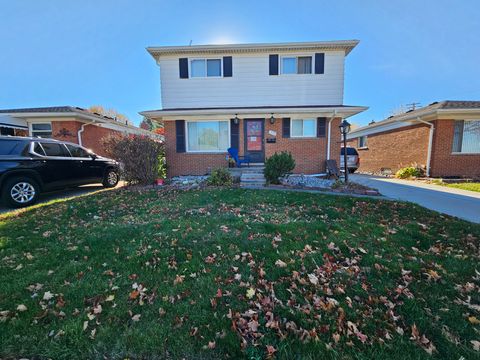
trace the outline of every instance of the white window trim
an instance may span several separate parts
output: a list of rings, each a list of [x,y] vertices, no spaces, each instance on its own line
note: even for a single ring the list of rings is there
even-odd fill
[[[317,121],[319,121],[315,118],[291,118],[290,121],[290,138],[295,138],[312,139],[317,138],[317,125],[318,127]],[[293,130],[293,126],[292,122],[296,120],[314,120],[315,124],[315,134],[312,136],[307,136],[303,135],[303,121],[302,124],[302,136],[294,136],[293,133],[292,128]]]
[[[315,75],[315,58],[316,57],[311,54],[297,54],[293,55],[282,55],[280,58],[280,75],[290,76],[295,75],[305,75],[303,76]],[[311,72],[309,73],[300,74],[296,72],[294,73],[283,73],[283,59],[286,58],[295,58],[295,68],[297,72],[298,70],[298,58],[300,57],[310,57],[311,59]]]
[[[357,142],[358,149],[367,149],[368,147],[368,136],[366,135],[362,135],[364,136],[359,136],[358,139],[358,144]],[[364,144],[365,143],[363,146],[360,146],[360,140],[361,138],[365,138]]]
[[[452,151],[451,154],[454,155],[480,155],[480,151],[478,152],[465,152],[459,151],[461,152],[456,151]],[[480,119],[463,119],[464,123],[470,121],[480,121]],[[463,143],[463,138],[465,130],[464,126],[463,128],[462,137],[462,141]]]
[[[186,152],[189,153],[205,153],[222,154],[227,153],[227,149],[231,147],[231,127],[230,120],[221,120],[204,119],[200,120],[186,120],[185,123],[185,138]],[[228,122],[228,148],[224,150],[191,150],[189,149],[188,132],[188,123],[207,122]]]
[[[189,58],[188,64],[189,76],[190,79],[196,79],[217,78],[222,78],[223,76],[223,58],[221,57],[204,57],[202,58]],[[207,73],[207,60],[220,60],[220,75],[218,76],[208,76]],[[204,60],[205,62],[205,76],[193,76],[191,63],[196,60]]]
[[[34,132],[33,127],[32,125],[35,124],[35,125],[40,124],[49,124],[51,129],[49,130],[51,131],[43,130],[35,130],[35,132],[46,132],[44,133],[50,132],[53,139],[53,131],[52,122],[50,121],[43,121],[41,122],[29,122],[28,124],[29,136],[32,137],[34,136],[33,133]]]

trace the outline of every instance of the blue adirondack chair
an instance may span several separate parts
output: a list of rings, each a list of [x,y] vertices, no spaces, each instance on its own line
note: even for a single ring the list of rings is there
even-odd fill
[[[239,156],[238,153],[238,149],[236,148],[230,147],[232,148],[228,148],[227,150],[230,156],[235,160],[237,167],[241,167],[241,164],[247,164],[249,167],[251,161],[249,156]]]

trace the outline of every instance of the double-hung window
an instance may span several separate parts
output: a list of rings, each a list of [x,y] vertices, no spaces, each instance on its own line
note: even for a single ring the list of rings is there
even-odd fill
[[[192,59],[190,62],[191,77],[222,77],[222,59]]]
[[[219,121],[187,121],[187,152],[226,152],[229,146],[230,139],[229,130],[229,121],[225,120]]]
[[[291,137],[316,137],[316,119],[292,119],[291,122]]]
[[[287,56],[282,58],[282,74],[312,74],[312,56],[299,56],[295,57],[291,56]]]
[[[366,148],[367,146],[367,136],[360,136],[358,139],[358,148]]]
[[[455,153],[480,153],[480,120],[458,120],[460,121],[455,121],[453,143],[452,151]]]
[[[34,137],[51,138],[52,136],[52,128],[51,123],[32,123],[31,126],[31,136]]]

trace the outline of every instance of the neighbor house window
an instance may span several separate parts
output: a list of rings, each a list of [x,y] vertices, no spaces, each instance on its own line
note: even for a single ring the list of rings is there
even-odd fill
[[[222,74],[221,70],[222,66],[222,59],[195,59],[190,61],[191,73],[191,77],[220,77]]]
[[[35,137],[50,138],[52,137],[52,130],[51,123],[35,123],[31,124],[31,136]]]
[[[291,136],[294,137],[316,137],[316,120],[314,119],[292,119],[291,122]]]
[[[187,124],[187,130],[188,146],[187,151],[192,152],[226,152],[229,147],[229,121],[189,121]]]
[[[363,148],[367,147],[367,136],[362,136],[358,138],[358,148]]]
[[[455,121],[454,131],[453,146],[453,152],[460,153],[480,153],[480,120],[462,120],[458,121]]]
[[[282,74],[312,74],[312,56],[299,56],[297,57],[282,57]]]

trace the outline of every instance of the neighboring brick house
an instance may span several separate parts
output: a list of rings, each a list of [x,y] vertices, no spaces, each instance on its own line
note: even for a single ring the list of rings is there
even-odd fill
[[[480,178],[480,101],[443,101],[433,103],[428,106],[402,114],[390,117],[382,121],[356,129],[347,136],[350,146],[357,148],[360,156],[360,166],[359,171],[369,173],[395,172],[400,168],[414,164],[422,166],[426,169],[427,175],[434,177],[465,177]]]
[[[169,176],[206,174],[214,168],[227,166],[227,148],[232,147],[237,148],[240,155],[249,155],[253,162],[260,163],[276,152],[291,151],[296,163],[294,172],[311,174],[324,172],[326,160],[331,158],[339,161],[340,120],[365,110],[365,107],[343,105],[344,73],[345,58],[359,41],[341,41],[298,43],[215,45],[152,47],[147,49],[160,67],[162,103],[163,109],[143,112],[141,114],[155,121],[164,122],[167,166]]]
[[[58,140],[67,141],[81,145],[91,150],[100,155],[106,155],[103,149],[101,139],[112,134],[135,134],[149,136],[154,138],[159,136],[152,133],[109,117],[94,113],[78,107],[64,106],[58,107],[50,107],[7,109],[0,110],[0,127],[1,135],[24,136],[35,136],[53,138]]]

